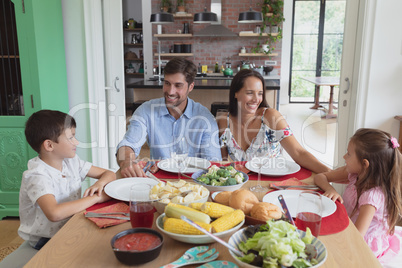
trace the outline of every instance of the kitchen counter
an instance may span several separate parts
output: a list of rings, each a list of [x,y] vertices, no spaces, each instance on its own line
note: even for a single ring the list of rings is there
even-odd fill
[[[214,102],[229,102],[229,91],[232,79],[218,79],[215,77],[212,79],[196,79],[194,89],[188,96],[195,101],[200,103],[206,107],[210,108]],[[143,101],[161,97],[163,96],[162,90],[163,82],[144,80],[140,80],[140,81],[126,85],[126,90],[132,89],[134,93],[134,100],[139,103],[142,103]],[[278,109],[279,105],[280,79],[265,79],[266,89],[266,98],[269,106]],[[206,89],[209,92],[205,92]]]
[[[202,79],[201,77],[195,80],[195,84],[194,89],[229,89],[232,80],[229,78],[223,78],[219,79],[216,77],[211,78],[213,79],[207,78]],[[163,82],[144,80],[142,80],[137,82],[125,85],[128,88],[153,88],[155,89],[162,88]],[[269,90],[275,90],[279,91],[280,87],[280,79],[265,79],[266,89]]]

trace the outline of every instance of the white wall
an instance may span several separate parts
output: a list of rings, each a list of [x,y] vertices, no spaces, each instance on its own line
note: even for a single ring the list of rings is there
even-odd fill
[[[398,0],[377,0],[371,58],[367,98],[367,103],[365,117],[363,125],[370,128],[379,128],[392,134],[393,136],[398,137],[399,133],[399,122],[393,118],[396,115],[402,115],[402,33],[399,26],[402,25],[402,16],[399,14],[402,9],[402,1]]]

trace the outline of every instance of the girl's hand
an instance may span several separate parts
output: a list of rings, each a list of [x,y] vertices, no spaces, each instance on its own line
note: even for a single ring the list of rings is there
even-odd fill
[[[333,189],[328,189],[330,190],[325,191],[323,195],[329,198],[333,201],[339,200],[340,203],[343,203],[343,199],[341,195],[332,187],[331,188]]]

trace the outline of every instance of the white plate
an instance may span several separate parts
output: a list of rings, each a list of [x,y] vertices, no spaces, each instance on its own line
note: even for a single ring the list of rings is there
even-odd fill
[[[145,183],[149,184],[153,186],[159,183],[156,180],[148,178],[140,177],[131,177],[129,178],[119,179],[111,182],[106,185],[104,189],[106,193],[106,194],[115,199],[123,201],[129,201],[130,191],[131,186],[135,184],[141,184]]]
[[[299,195],[303,190],[277,190],[279,191],[274,191],[267,194],[263,197],[263,202],[266,202],[274,204],[281,208],[281,204],[279,202],[278,197],[281,193],[284,198],[287,206],[292,217],[296,219],[298,200]],[[332,214],[336,211],[337,207],[335,203],[330,199],[322,195],[322,200],[323,208],[322,217],[326,217]]]
[[[157,163],[157,166],[161,169],[165,171],[174,173],[178,173],[178,169],[176,161],[170,158],[168,159],[164,159]],[[198,167],[207,168],[211,165],[211,162],[205,159],[194,157],[188,157],[185,163],[187,164],[191,164]],[[181,171],[184,173],[193,173],[199,171],[200,169],[188,167],[186,167]]]
[[[261,174],[269,176],[282,176],[292,174],[297,172],[302,168],[298,164],[292,161],[287,160],[282,157],[275,158],[261,158],[255,158],[250,161],[246,163],[245,167],[251,171],[258,173],[259,169],[258,163],[262,160],[264,164],[261,169]]]

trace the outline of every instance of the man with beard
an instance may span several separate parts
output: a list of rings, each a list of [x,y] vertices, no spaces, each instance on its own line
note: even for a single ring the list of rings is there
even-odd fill
[[[221,155],[218,137],[219,132],[215,119],[208,109],[200,104],[195,102],[187,96],[193,90],[195,76],[197,71],[194,63],[186,59],[177,57],[169,61],[164,69],[163,93],[164,97],[148,101],[137,108],[130,120],[130,124],[124,137],[117,147],[117,160],[120,167],[122,177],[145,177],[144,171],[133,160],[140,152],[142,146],[146,141],[150,148],[150,155],[151,159],[163,159],[170,158],[170,154],[174,144],[178,139],[185,138],[188,144],[188,157],[199,157],[217,161],[221,160]]]

